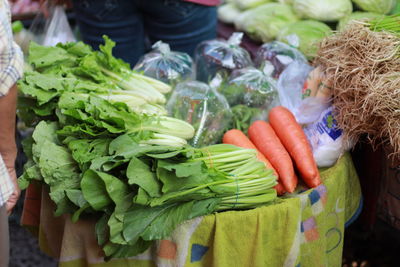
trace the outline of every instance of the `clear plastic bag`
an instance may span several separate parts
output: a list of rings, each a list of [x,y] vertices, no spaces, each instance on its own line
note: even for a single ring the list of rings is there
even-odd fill
[[[223,77],[228,77],[233,70],[243,68],[252,65],[252,61],[249,53],[243,48],[239,46],[243,37],[243,33],[236,32],[227,40],[215,40],[205,41],[199,44],[195,52],[196,79],[207,83],[213,79],[218,72]]]
[[[312,123],[318,119],[323,111],[329,107],[330,98],[325,95],[317,96],[319,95],[310,96],[304,91],[310,90],[308,85],[311,85],[310,76],[318,80],[318,76],[312,75],[316,69],[314,69],[306,63],[294,61],[283,71],[278,80],[278,85],[279,103],[289,109],[294,115],[298,123],[303,125]],[[316,82],[312,81],[313,85]]]
[[[170,115],[176,118],[184,120],[193,125],[196,131],[194,136],[190,143],[193,147],[199,147],[216,143],[220,141],[227,127],[230,125],[232,116],[230,108],[228,103],[224,96],[217,92],[215,89],[204,83],[196,81],[188,81],[177,85],[167,104],[167,109]]]
[[[269,109],[276,105],[274,102],[277,98],[276,80],[273,79],[270,75],[270,69],[266,68],[264,72],[253,67],[249,67],[233,71],[228,80],[222,81],[216,86],[221,93],[226,97],[231,108],[233,119],[229,129],[235,128],[246,132],[252,122],[259,119],[264,120],[267,116]]]
[[[277,95],[276,82],[270,75],[268,70],[266,70],[267,73],[253,67],[249,67],[233,71],[229,79],[228,84],[234,87],[240,88],[232,92],[226,90],[230,88],[222,88],[221,93],[226,96],[230,105],[243,104],[250,107],[265,109]],[[240,92],[239,94],[236,92]]]
[[[65,10],[63,6],[57,5],[52,1],[46,1],[42,9],[47,12],[39,12],[33,20],[29,30],[33,34],[34,38],[33,41],[42,45],[49,46],[53,46],[58,43],[75,42],[76,40],[68,20]]]
[[[255,60],[255,65],[259,68],[263,68],[265,64],[271,64],[274,66],[274,70],[272,74],[273,78],[278,78],[279,76],[285,69],[290,64],[295,61],[307,63],[307,59],[305,57],[300,51],[293,47],[287,44],[277,41],[272,41],[264,44],[258,49]]]
[[[153,46],[153,51],[146,54],[141,58],[134,68],[136,70],[141,71],[147,76],[157,79],[173,86],[180,82],[184,81],[191,78],[193,72],[192,69],[193,62],[190,56],[186,53],[181,52],[171,51],[169,45],[158,40]]]

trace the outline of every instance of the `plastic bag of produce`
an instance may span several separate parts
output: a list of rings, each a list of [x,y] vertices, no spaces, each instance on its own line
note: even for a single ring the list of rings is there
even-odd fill
[[[255,59],[255,64],[257,68],[263,69],[267,65],[272,64],[274,69],[271,76],[277,79],[282,72],[288,65],[294,61],[298,61],[306,63],[308,61],[301,52],[295,48],[285,43],[277,41],[273,41],[268,43],[263,44],[257,51]]]
[[[192,69],[193,62],[191,58],[187,53],[171,51],[169,45],[158,40],[153,46],[153,51],[146,54],[141,58],[134,68],[136,70],[143,72],[147,76],[154,78],[171,85],[175,85],[179,82],[185,81],[191,77],[193,72]]]
[[[373,19],[384,17],[384,15],[376,13],[368,12],[361,12],[357,11],[357,12],[352,13],[349,15],[340,19],[336,29],[339,31],[343,30],[348,24],[354,21],[359,21],[363,22]]]
[[[282,72],[278,80],[277,86],[280,104],[287,108],[295,115],[296,108],[300,105],[302,98],[302,91],[303,87],[308,75],[312,69],[312,67],[306,63],[301,61],[294,61]]]
[[[252,9],[250,9],[244,12],[239,16],[237,18],[234,23],[236,28],[245,32],[251,37],[256,40],[259,40],[264,42],[268,42],[274,39],[278,35],[279,31],[287,25],[291,23],[296,22],[298,19],[290,5],[279,3],[268,3]]]
[[[226,97],[231,106],[239,104],[243,104],[247,106],[261,109],[265,109],[273,100],[277,96],[276,81],[271,76],[272,69],[266,65],[262,71],[253,67],[249,67],[234,71],[229,78],[228,85],[220,88],[220,92]]]
[[[195,59],[196,79],[207,83],[213,79],[217,73],[224,77],[228,77],[232,70],[243,68],[252,65],[250,54],[243,48],[239,46],[243,37],[243,33],[236,32],[227,40],[222,40],[216,39],[202,42],[197,47],[195,53]]]
[[[270,76],[273,69],[273,65],[265,65],[264,71],[252,67],[236,70],[232,73],[228,81],[221,83],[218,89],[226,98],[231,106],[232,114],[232,123],[227,130],[235,128],[246,132],[251,123],[256,120],[265,120],[269,110],[274,104],[278,97],[276,81]]]
[[[318,48],[318,44],[328,35],[332,34],[332,30],[329,26],[322,22],[311,20],[303,20],[288,25],[279,32],[277,39],[282,42],[290,43],[290,36],[297,36],[298,40],[298,44],[297,48],[309,59],[313,59],[316,55]]]
[[[329,107],[322,113],[317,121],[305,127],[304,131],[311,145],[313,152],[314,157],[319,168],[320,167],[329,167],[335,164],[338,158],[343,154],[346,149],[346,145],[344,144],[342,134],[342,130],[338,128],[336,121],[334,118],[333,111],[332,107]]]
[[[190,140],[190,144],[195,147],[199,147],[217,143],[220,142],[226,128],[230,125],[232,116],[230,108],[228,103],[224,96],[217,92],[215,89],[204,83],[196,81],[189,81],[178,84],[175,89],[167,104],[167,109],[170,115],[176,118],[184,120],[194,126],[195,130],[195,134],[192,140]]]
[[[395,7],[397,3],[396,0],[353,0],[354,3],[361,9],[365,11],[372,12],[380,14],[387,14],[391,12]]]
[[[64,8],[61,6],[56,6],[51,14],[49,22],[46,28],[43,40],[43,45],[48,46],[53,46],[57,44],[57,43],[76,42],[76,40],[69,23]]]
[[[29,30],[33,34],[35,43],[41,44],[47,46],[53,46],[58,43],[75,42],[77,41],[74,35],[68,20],[64,7],[56,5],[54,1],[46,1],[43,6],[43,10],[46,10],[46,13],[39,12],[33,20]]]
[[[224,23],[233,24],[235,19],[240,15],[241,11],[232,3],[226,3],[228,4],[224,4],[218,7],[217,14],[218,12],[218,19]]]
[[[293,7],[297,15],[303,18],[309,19],[313,19],[323,21],[337,21],[342,18],[350,14],[353,9],[352,4],[350,0],[293,0]]]
[[[305,97],[303,94],[303,89],[308,76],[313,68],[306,63],[299,61],[294,61],[283,71],[278,80],[277,87],[279,97],[279,101],[281,105],[289,109],[294,115],[299,124],[308,124],[317,120],[321,113],[329,104],[325,97]]]

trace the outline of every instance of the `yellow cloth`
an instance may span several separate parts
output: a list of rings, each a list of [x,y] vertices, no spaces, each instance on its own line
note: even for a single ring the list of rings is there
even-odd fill
[[[341,266],[344,230],[345,224],[360,210],[361,192],[357,175],[349,154],[345,154],[335,166],[321,171],[323,184],[314,189],[307,190],[279,200],[275,203],[252,210],[223,212],[193,219],[182,224],[176,229],[168,240],[157,241],[147,252],[132,258],[113,260],[109,262],[102,262],[102,250],[97,246],[94,233],[94,221],[82,220],[75,224],[71,222],[68,216],[57,218],[52,217],[53,206],[46,193],[42,194],[39,238],[41,248],[51,255],[60,259],[60,266],[67,267],[94,266],[98,267],[147,266],[166,266],[212,267],[216,266],[241,267],[247,266],[258,267],[291,266],[320,267]]]

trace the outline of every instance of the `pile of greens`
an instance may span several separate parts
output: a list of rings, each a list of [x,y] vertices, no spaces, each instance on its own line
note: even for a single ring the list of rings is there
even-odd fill
[[[100,51],[93,51],[91,47],[81,42],[74,43],[60,44],[54,47],[47,47],[32,43],[29,48],[29,63],[35,70],[25,72],[24,78],[19,83],[20,92],[24,95],[20,97],[19,115],[22,119],[31,125],[35,123],[42,117],[51,116],[54,112],[58,98],[65,92],[71,92],[78,93],[84,96],[92,93],[111,102],[123,102],[135,112],[149,114],[167,114],[163,106],[166,101],[164,94],[171,90],[170,86],[157,80],[150,78],[131,70],[129,64],[112,56],[112,49],[116,44],[104,35],[105,44],[100,46]]]
[[[32,136],[23,140],[24,150],[28,158],[23,174],[18,180],[23,189],[36,179],[48,187],[50,197],[56,205],[55,215],[71,214],[73,222],[88,216],[97,219],[95,230],[97,239],[106,259],[134,256],[146,250],[152,241],[168,237],[175,228],[185,220],[223,210],[254,208],[272,202],[277,196],[273,187],[276,183],[276,177],[265,165],[257,160],[256,151],[223,144],[197,148],[186,145],[186,140],[192,138],[194,131],[192,126],[181,120],[137,110],[138,106],[115,98],[119,93],[137,86],[132,77],[148,84],[149,80],[125,67],[125,63],[114,58],[111,53],[110,41],[106,39],[106,45],[96,52],[79,42],[53,47],[43,47],[32,44],[30,51],[30,61],[35,71],[27,73],[20,83],[22,103],[19,108],[23,119],[35,126]],[[82,67],[89,58],[93,58],[90,69]],[[113,77],[117,75],[125,75],[122,80]],[[160,84],[152,81],[153,89]],[[106,94],[102,94],[104,88],[110,89]]]

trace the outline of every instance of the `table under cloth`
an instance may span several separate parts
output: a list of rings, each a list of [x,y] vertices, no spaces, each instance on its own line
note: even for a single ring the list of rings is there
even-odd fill
[[[40,246],[43,251],[59,260],[59,266],[66,267],[94,266],[98,267],[109,266],[117,267],[124,266],[166,266],[212,267],[217,266],[238,267],[293,266],[316,267],[341,266],[344,234],[345,226],[355,219],[361,210],[362,198],[358,177],[350,154],[346,153],[333,167],[320,170],[323,183],[316,188],[307,190],[299,189],[298,193],[278,200],[272,204],[250,210],[221,212],[189,220],[177,227],[168,239],[157,241],[146,251],[138,256],[124,259],[114,259],[108,262],[104,262],[101,248],[97,245],[94,229],[95,221],[88,219],[80,220],[76,223],[71,222],[69,214],[59,217],[53,217],[54,206],[45,188],[37,184],[31,184],[26,193],[22,224],[32,229],[36,228]]]

